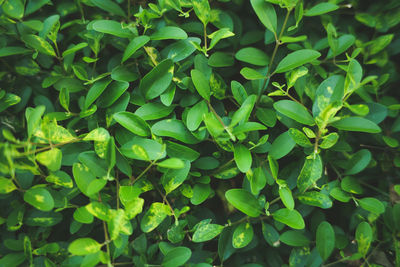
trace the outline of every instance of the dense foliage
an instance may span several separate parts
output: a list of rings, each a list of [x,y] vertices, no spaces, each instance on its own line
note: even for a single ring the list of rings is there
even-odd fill
[[[191,266],[195,267],[228,266],[258,267],[266,266],[400,266],[400,92],[400,1],[334,0],[157,0],[0,0],[0,266]]]

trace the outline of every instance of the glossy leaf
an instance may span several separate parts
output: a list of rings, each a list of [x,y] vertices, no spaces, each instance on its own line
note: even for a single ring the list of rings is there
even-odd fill
[[[233,247],[238,249],[239,248],[243,248],[245,247],[252,241],[254,234],[253,228],[251,224],[247,222],[248,223],[242,223],[238,225],[235,229],[233,233],[232,242]]]
[[[244,145],[240,144],[234,147],[234,158],[237,165],[237,166],[241,172],[245,173],[250,169],[252,162],[252,157],[250,152]]]
[[[194,85],[196,89],[200,96],[204,98],[205,100],[210,101],[211,90],[210,87],[209,83],[203,73],[198,70],[195,69],[191,71],[191,77]]]
[[[290,210],[286,208],[284,208],[278,210],[272,214],[273,218],[277,221],[287,225],[292,228],[295,229],[303,229],[305,226],[304,220],[299,212],[295,210]]]
[[[332,126],[340,130],[351,131],[363,132],[370,133],[377,133],[381,132],[381,128],[373,122],[367,119],[360,117],[346,117],[342,119],[335,122],[331,123]]]
[[[49,211],[53,209],[54,207],[54,200],[52,196],[47,189],[40,187],[34,187],[36,188],[31,188],[24,193],[24,201],[31,205],[37,209],[43,211]]]
[[[98,242],[91,238],[80,238],[75,240],[69,245],[68,250],[71,253],[75,255],[85,255],[95,253],[101,250],[102,245],[98,243]]]
[[[113,117],[117,122],[130,131],[135,134],[141,136],[147,136],[151,134],[150,129],[146,122],[141,118],[138,116],[132,113],[128,112],[120,112],[115,114],[114,113]]]
[[[333,228],[329,222],[324,221],[319,224],[319,225],[317,229],[316,236],[316,246],[318,251],[320,255],[324,261],[327,260],[332,253],[334,249],[335,245],[335,233],[333,229]]]
[[[140,82],[139,89],[143,94],[147,100],[153,99],[159,96],[167,90],[172,80],[173,75],[174,71],[174,64],[170,59],[166,59],[159,64],[153,69],[143,77],[143,78]]]
[[[250,47],[240,49],[235,55],[235,58],[240,61],[252,64],[258,66],[267,66],[269,63],[269,57],[262,51],[256,48]]]
[[[301,49],[303,50],[298,50],[289,54],[280,61],[275,71],[275,72],[280,73],[288,71],[303,65],[307,63],[309,63],[315,60],[321,56],[321,54],[317,51],[309,49]]]
[[[316,156],[307,157],[299,175],[297,179],[297,185],[300,192],[304,192],[308,189],[310,188],[321,178],[323,169],[322,162],[320,155],[314,155]]]
[[[274,33],[276,33],[277,25],[277,18],[276,13],[274,7],[270,4],[263,0],[250,0],[251,4],[256,14],[259,19],[267,29]]]
[[[157,40],[176,39],[185,39],[188,37],[185,31],[178,27],[172,26],[167,26],[161,28],[151,35],[150,38],[152,40]]]
[[[281,100],[279,101],[274,103],[274,108],[279,112],[290,118],[295,120],[300,123],[312,126],[313,125],[315,124],[314,120],[306,108],[302,105],[294,101],[288,100]]]
[[[258,217],[261,213],[261,208],[257,200],[252,194],[247,191],[243,189],[229,189],[225,194],[225,196],[229,203],[242,212],[251,217]]]
[[[166,205],[162,203],[157,202],[153,202],[148,210],[143,217],[140,223],[140,227],[143,232],[147,233],[153,231],[170,213],[169,207]]]
[[[135,52],[146,44],[150,41],[150,37],[149,37],[145,35],[141,35],[143,36],[134,37],[136,38],[132,39],[126,48],[123,55],[121,63],[123,63],[131,57]]]

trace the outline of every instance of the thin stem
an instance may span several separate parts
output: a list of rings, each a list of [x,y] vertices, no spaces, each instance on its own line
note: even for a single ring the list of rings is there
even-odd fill
[[[151,162],[142,173],[140,173],[138,177],[137,177],[135,181],[139,180],[146,172],[147,174],[147,171],[156,163],[156,159],[155,161],[151,161]]]
[[[168,200],[166,195],[164,195],[158,187],[154,186],[163,199],[163,200],[169,207],[175,219],[175,223],[178,224],[178,217],[176,215],[172,206]]]
[[[129,22],[130,22],[131,12],[130,8],[131,10],[131,5],[130,0],[128,0],[127,3],[128,15],[128,19],[127,17],[128,21]]]
[[[325,267],[332,266],[338,263],[348,260],[350,258],[349,256],[344,258],[343,258],[339,260],[332,262],[328,264],[322,265],[322,267]]]
[[[207,33],[206,26],[208,25],[204,24],[203,23],[204,28],[203,26],[204,30],[204,45],[206,56],[207,54],[207,49],[208,51],[207,42]]]
[[[274,33],[275,37],[275,45],[268,68],[267,72],[266,77],[263,84],[262,89],[265,87],[267,82],[272,75],[276,73],[274,72],[270,75],[269,76],[270,72],[272,66],[278,49],[281,44],[282,44],[280,40],[282,37],[286,27],[290,14],[292,9],[288,9],[284,21],[283,25],[280,32],[279,36],[277,37],[276,33]]]
[[[229,135],[232,140],[232,141],[236,141],[236,139],[234,135],[233,135],[229,129],[224,123],[221,118],[214,109],[209,101],[206,101],[208,106],[211,111],[215,116],[220,123],[223,127],[224,129]]]
[[[16,158],[27,156],[33,154],[56,147],[62,146],[67,144],[74,143],[82,140],[78,138],[70,141],[56,144],[54,144],[44,147],[31,151],[28,152],[30,153],[22,153],[17,155]]]
[[[314,147],[314,153],[316,154],[318,153],[318,149],[319,141],[321,134],[321,130],[318,130],[315,140]]]
[[[105,238],[104,244],[105,242],[106,248],[106,249],[108,257],[108,265],[111,265],[111,261],[110,246],[109,247],[110,240],[108,234],[107,226],[105,221],[102,221],[103,225],[103,229]],[[99,202],[102,202],[101,196],[99,192],[98,194],[98,198]]]

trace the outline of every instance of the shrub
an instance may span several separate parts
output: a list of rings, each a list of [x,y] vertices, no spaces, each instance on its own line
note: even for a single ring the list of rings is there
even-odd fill
[[[0,41],[0,129],[0,225],[1,229],[0,266],[178,266],[206,267],[211,266],[400,266],[399,99],[399,68],[400,38],[396,33],[400,28],[400,1],[389,1],[215,0],[160,0],[156,1],[100,0],[53,1],[47,0],[1,0]]]

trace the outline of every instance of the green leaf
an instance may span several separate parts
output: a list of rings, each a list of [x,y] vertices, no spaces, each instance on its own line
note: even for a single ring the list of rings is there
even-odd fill
[[[50,170],[52,171],[56,171],[60,169],[61,165],[62,157],[62,153],[60,149],[56,148],[52,148],[52,149],[39,153],[36,156],[36,160],[40,163],[45,166]]]
[[[94,216],[87,210],[86,206],[83,206],[76,209],[73,215],[74,220],[75,220],[78,222],[85,224],[90,224],[93,222],[94,218]]]
[[[347,94],[353,92],[357,89],[359,88],[363,73],[362,67],[361,66],[357,60],[353,59],[351,59],[347,69],[347,74],[346,76],[344,90],[346,95]]]
[[[265,1],[266,0],[250,0],[251,4],[256,14],[259,19],[267,29],[276,34],[277,26],[277,18],[275,10],[273,6]]]
[[[317,51],[309,49],[303,49],[295,51],[289,54],[280,61],[275,71],[277,73],[283,73],[303,65],[307,63],[309,63],[315,60],[321,56],[321,54]]]
[[[312,155],[308,157],[307,157],[299,175],[297,179],[297,186],[300,192],[304,192],[308,189],[310,188],[321,178],[323,169],[322,161],[320,157],[320,155]]]
[[[190,202],[194,205],[198,205],[204,202],[209,196],[211,192],[211,188],[209,184],[196,184],[193,188],[193,195],[190,199]]]
[[[101,191],[100,190],[104,188],[104,187],[107,183],[107,180],[103,179],[94,179],[88,184],[87,191],[86,191],[88,195],[92,195],[96,194]]]
[[[156,123],[152,126],[151,131],[154,134],[158,136],[162,136],[171,137],[184,143],[191,144],[195,144],[199,142],[190,132],[180,120],[172,119],[166,119],[168,120],[163,120]]]
[[[53,209],[54,207],[54,200],[52,196],[47,189],[46,189],[42,187],[34,187],[36,188],[31,188],[24,193],[24,201],[31,205],[37,209],[43,211],[49,211]]]
[[[153,231],[171,212],[168,206],[162,203],[158,202],[153,202],[148,210],[143,217],[140,223],[140,227],[143,232],[147,233]]]
[[[372,155],[370,151],[366,149],[361,149],[353,155],[352,156],[348,162],[348,164],[349,168],[346,170],[345,174],[347,175],[351,175],[356,174],[360,172],[366,168],[372,159]]]
[[[214,238],[221,233],[224,228],[224,226],[216,224],[210,224],[206,223],[208,224],[203,224],[198,227],[197,228],[194,233],[192,237],[192,241],[196,243],[199,243],[208,241]]]
[[[269,151],[269,155],[273,158],[277,160],[285,156],[290,153],[295,146],[296,143],[293,140],[288,131],[286,131],[278,136],[273,142],[271,146]]]
[[[328,209],[332,207],[332,202],[330,198],[326,195],[320,192],[315,191],[311,191],[309,192],[305,192],[300,195],[298,195],[298,199],[304,204],[311,206],[315,206],[319,207],[323,209]]]
[[[261,50],[256,48],[250,47],[240,49],[235,55],[235,58],[240,61],[252,64],[258,66],[267,66],[269,63],[269,57]]]
[[[91,182],[96,179],[94,175],[90,172],[88,168],[82,164],[78,163],[74,163],[73,166],[73,175],[78,188],[81,192],[88,196],[90,195],[87,192],[88,187]]]
[[[118,4],[113,1],[109,0],[91,0],[91,3],[103,10],[111,13],[112,14],[118,15],[122,17],[125,17],[126,15],[124,11]]]
[[[212,67],[226,67],[233,66],[234,64],[234,59],[232,55],[223,52],[217,51],[218,52],[214,52],[209,58],[208,61],[208,65]]]
[[[22,40],[29,46],[41,53],[52,56],[56,57],[57,56],[53,48],[46,40],[41,37],[36,35],[28,34],[29,35],[24,35],[22,36]]]
[[[270,246],[275,246],[279,245],[279,234],[275,228],[269,224],[267,224],[263,222],[261,222],[262,226],[262,233],[264,238]]]
[[[352,196],[338,187],[334,187],[330,192],[330,196],[337,200],[345,203],[349,201],[350,201],[351,197]]]
[[[132,39],[124,51],[121,63],[123,63],[132,56],[135,52],[146,44],[150,41],[150,37],[149,37],[145,35],[141,35],[143,36],[134,37],[136,38]]]
[[[290,128],[288,131],[293,140],[299,145],[303,147],[312,147],[312,144],[305,134],[299,130],[295,128]]]
[[[361,194],[363,193],[363,189],[359,183],[358,180],[353,177],[349,176],[347,176],[343,178],[341,182],[341,188],[345,191],[349,193],[356,194]]]
[[[174,64],[172,60],[166,59],[160,63],[142,78],[140,82],[139,89],[143,94],[145,96],[146,100],[150,100],[155,98],[161,95],[168,88],[171,83],[173,77],[174,69]]]
[[[273,218],[277,221],[287,225],[292,228],[295,229],[303,229],[305,226],[304,220],[299,212],[295,210],[290,210],[286,208],[284,208],[278,210],[272,214]]]
[[[69,92],[67,88],[63,88],[60,90],[59,97],[60,104],[66,111],[70,111],[69,110],[70,97]]]
[[[371,244],[373,240],[373,234],[371,226],[366,222],[361,222],[357,227],[356,231],[356,235],[355,235],[358,246],[358,252],[363,255],[364,258],[367,254],[369,250]]]
[[[370,42],[368,42],[369,55],[374,55],[380,52],[381,51],[391,43],[394,36],[393,34],[388,34],[380,36],[379,37]]]
[[[109,132],[105,129],[101,127],[100,127],[93,130],[89,133],[82,139],[85,141],[95,141],[104,142],[108,140],[109,140],[110,136]]]
[[[188,37],[185,31],[178,27],[172,26],[166,26],[159,29],[149,37],[152,40],[162,40],[173,39],[177,40],[182,39],[187,39]]]
[[[99,99],[100,96],[111,82],[111,80],[109,79],[105,79],[95,82],[89,90],[85,99],[84,109],[88,109],[92,103],[94,103],[98,97]]]
[[[188,176],[191,166],[191,165],[189,161],[181,161],[182,165],[183,165],[182,168],[176,169],[171,168],[165,172],[163,176],[161,178],[161,183],[163,186],[166,193],[168,194],[177,188],[185,181]]]
[[[304,16],[317,16],[334,11],[340,8],[339,7],[339,6],[335,4],[327,2],[323,2],[325,3],[319,3],[308,10],[304,13]]]
[[[264,79],[267,77],[265,76],[257,71],[257,70],[251,68],[245,67],[241,69],[240,73],[245,79],[250,80],[255,80]]]
[[[101,202],[93,201],[91,201],[86,207],[89,213],[90,213],[97,218],[103,221],[109,221],[110,219],[110,210],[106,205]]]
[[[136,115],[140,117],[144,120],[155,120],[166,117],[167,116],[175,109],[175,105],[167,106],[164,105],[160,103],[146,103],[138,108],[135,112],[135,116]]]
[[[251,217],[258,217],[261,213],[261,208],[257,200],[252,194],[247,191],[243,189],[231,189],[227,191],[226,190],[225,196],[229,203],[242,212]]]
[[[193,69],[191,72],[191,77],[194,85],[200,96],[204,98],[205,100],[210,101],[211,91],[210,87],[209,82],[206,78],[202,72],[196,69]]]
[[[244,87],[238,82],[233,80],[231,83],[231,89],[233,96],[237,102],[241,105],[247,97],[248,95]]]
[[[21,0],[6,0],[2,5],[2,9],[5,14],[10,17],[16,19],[22,19],[24,15],[24,2]]]
[[[184,168],[185,164],[184,163],[181,159],[177,158],[169,158],[156,164],[160,167],[172,169],[180,169]]]
[[[209,1],[207,0],[192,0],[193,9],[194,9],[196,15],[203,24],[203,25],[207,25],[209,22],[211,18]]]
[[[62,57],[64,57],[68,55],[72,54],[88,46],[88,44],[84,42],[80,43],[76,45],[73,45],[73,46],[66,50],[62,53]]]
[[[246,122],[247,122],[256,102],[257,98],[257,96],[255,95],[249,95],[241,105],[241,107],[236,111],[232,117],[231,122],[229,126],[232,127],[233,127],[237,124],[243,121]]]
[[[356,39],[353,35],[349,34],[344,34],[337,39],[337,47],[335,52],[334,54],[331,48],[328,52],[327,58],[329,59],[334,57],[343,53],[348,49],[354,44]]]
[[[318,116],[329,107],[329,105],[335,102],[341,102],[344,96],[344,77],[340,75],[333,75],[322,82],[317,88],[315,100],[313,105],[312,110],[314,117]]]
[[[200,101],[190,109],[187,115],[186,122],[187,127],[190,131],[194,131],[197,130],[201,123],[203,119],[203,115],[207,113],[208,113],[208,109],[207,105],[205,101]]]
[[[339,136],[338,134],[334,132],[335,133],[331,133],[323,137],[322,140],[321,144],[318,146],[323,149],[328,149],[335,145],[337,142],[339,138]]]
[[[367,198],[364,198],[357,200],[358,203],[363,209],[368,211],[377,215],[379,215],[385,212],[385,207],[382,202],[375,198],[369,197],[365,197]]]
[[[149,136],[151,133],[149,125],[141,118],[138,116],[130,112],[128,112],[122,111],[124,112],[119,112],[113,115],[113,117],[117,122],[130,131],[135,134],[141,136]]]
[[[208,36],[211,40],[210,45],[208,48],[208,50],[210,50],[222,39],[228,38],[233,36],[236,35],[232,32],[231,32],[229,28],[222,28],[218,30],[208,35]]]
[[[30,52],[30,50],[22,47],[9,46],[7,47],[0,48],[0,57],[11,56],[13,55],[24,54],[28,52]]]
[[[92,25],[92,26],[95,31],[108,34],[123,38],[131,38],[135,35],[127,28],[123,28],[121,23],[117,21],[111,20],[96,20]],[[99,0],[97,1],[101,1],[103,0]]]
[[[185,160],[191,161],[191,162],[197,159],[200,155],[200,153],[186,146],[169,141],[166,141],[167,149],[167,154],[171,157],[178,157]]]
[[[310,242],[310,241],[302,232],[294,230],[290,230],[285,232],[280,235],[279,240],[283,243],[290,246],[297,247],[301,247],[308,246]]]
[[[237,165],[237,166],[241,172],[245,173],[249,170],[250,170],[252,163],[252,158],[251,153],[243,144],[239,144],[234,146],[234,158]]]
[[[233,233],[232,242],[232,246],[237,249],[246,247],[252,240],[254,235],[254,233],[253,228],[251,224],[247,222],[243,222],[236,227]]]
[[[333,251],[335,246],[335,233],[330,223],[326,221],[322,221],[319,225],[317,229],[316,236],[316,246],[319,253],[322,259],[325,261],[327,260]]]
[[[97,252],[101,250],[102,245],[98,243],[98,242],[91,238],[79,238],[70,243],[68,250],[71,254],[78,255],[83,255],[92,254]]]
[[[367,119],[360,117],[346,117],[332,123],[330,125],[340,130],[351,131],[363,132],[372,133],[380,133],[381,129],[378,125],[371,121]]]
[[[17,188],[11,179],[3,178],[5,177],[0,177],[0,194],[7,194],[17,189]]]
[[[282,201],[286,208],[290,209],[288,210],[293,210],[294,208],[294,201],[291,190],[287,187],[286,186],[284,187],[279,188],[279,195]]]
[[[274,103],[274,107],[277,111],[290,118],[297,121],[297,122],[311,126],[315,124],[313,117],[310,114],[306,108],[302,105],[294,101],[288,100],[281,100],[279,101]]]
[[[102,107],[104,108],[109,107],[117,101],[124,93],[128,88],[129,87],[129,83],[125,81],[113,81],[100,96],[97,100],[96,104],[98,105],[96,106]]]
[[[174,267],[183,266],[190,258],[192,254],[191,250],[189,248],[185,247],[176,247],[167,252],[162,262],[162,266],[169,267]]]
[[[121,153],[125,156],[132,159],[143,160],[155,160],[164,158],[166,155],[165,149],[162,144],[156,141],[151,139],[147,139],[135,136],[128,142],[123,144],[123,145],[120,149]]]
[[[21,100],[22,99],[18,96],[14,94],[6,93],[4,97],[0,99],[0,112],[4,111],[5,110],[9,107],[18,104]]]

